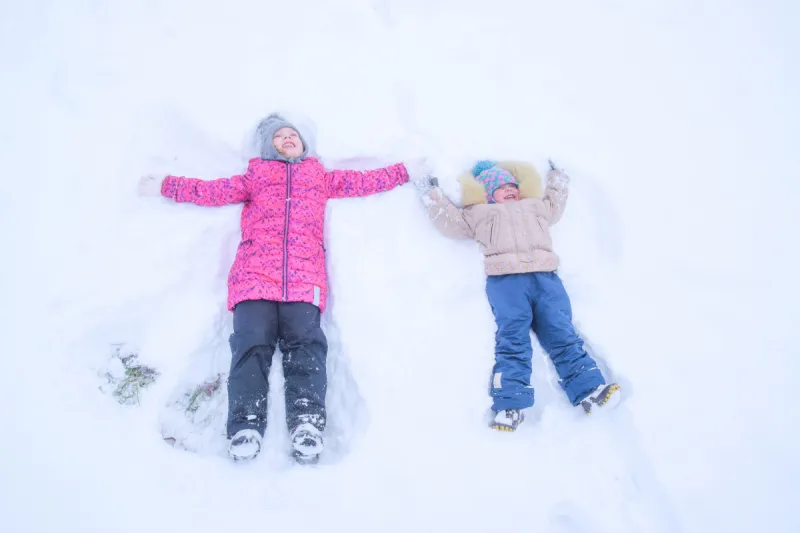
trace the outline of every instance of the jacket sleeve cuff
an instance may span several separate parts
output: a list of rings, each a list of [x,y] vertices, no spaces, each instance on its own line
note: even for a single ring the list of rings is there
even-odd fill
[[[161,188],[161,192],[162,196],[172,199],[177,201],[178,185],[178,179],[174,176],[169,175],[162,181]]]

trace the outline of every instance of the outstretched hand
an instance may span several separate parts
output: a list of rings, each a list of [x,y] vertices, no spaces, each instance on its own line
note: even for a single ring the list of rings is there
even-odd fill
[[[430,175],[425,175],[416,179],[412,180],[413,184],[419,192],[419,193],[424,195],[428,193],[432,189],[438,186],[438,178],[434,177]]]
[[[547,174],[547,182],[559,186],[566,186],[569,184],[570,178],[563,169],[556,166],[552,159],[547,159],[550,166],[550,170]]]
[[[138,189],[139,196],[146,197],[156,197],[161,195],[161,187],[164,176],[152,174],[148,174],[140,178]]]
[[[425,200],[438,200],[439,188],[438,178],[430,175],[426,175],[412,181],[420,196]]]
[[[551,185],[563,187],[568,186],[570,181],[570,177],[562,170],[550,170],[547,175],[547,181],[548,185]]]

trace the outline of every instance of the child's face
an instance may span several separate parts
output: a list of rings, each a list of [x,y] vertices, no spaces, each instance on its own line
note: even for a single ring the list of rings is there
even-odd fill
[[[273,145],[280,154],[288,158],[293,158],[298,157],[303,153],[304,147],[297,131],[292,128],[285,127],[278,130],[273,137]]]
[[[507,184],[500,187],[495,190],[492,196],[495,202],[502,203],[512,201],[517,201],[520,199],[518,187],[512,184]]]

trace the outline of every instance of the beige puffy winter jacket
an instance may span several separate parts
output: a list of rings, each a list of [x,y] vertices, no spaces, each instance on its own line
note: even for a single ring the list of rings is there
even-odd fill
[[[486,194],[482,185],[469,173],[460,177],[464,209],[458,208],[437,189],[432,192],[428,212],[439,230],[447,236],[472,238],[478,241],[485,256],[485,270],[487,275],[551,271],[557,270],[559,260],[553,250],[549,227],[557,222],[563,213],[568,193],[568,176],[562,172],[552,170],[548,175],[548,183],[543,193],[541,179],[533,166],[526,163],[501,162],[497,165],[512,173],[518,181],[521,199],[517,201],[492,204],[487,203]]]

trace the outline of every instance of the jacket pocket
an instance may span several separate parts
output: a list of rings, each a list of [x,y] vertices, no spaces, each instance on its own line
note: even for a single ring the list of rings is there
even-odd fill
[[[480,222],[476,228],[475,237],[478,242],[487,250],[493,248],[499,240],[499,235],[498,218],[494,213]]]
[[[498,217],[493,217],[489,221],[489,242],[490,246],[494,247],[497,245],[499,234],[498,221]]]
[[[544,217],[536,216],[535,218],[538,230],[540,232],[538,237],[533,240],[532,244],[534,249],[543,249],[548,251],[552,249],[552,245],[549,230],[549,223]]]
[[[237,248],[233,265],[231,270],[237,270],[246,266],[253,255],[252,250],[252,239],[245,239],[240,242]]]
[[[495,214],[491,214],[484,220],[478,229],[477,236],[481,244],[488,248],[494,247],[498,239],[498,223],[497,225],[498,218]]]

